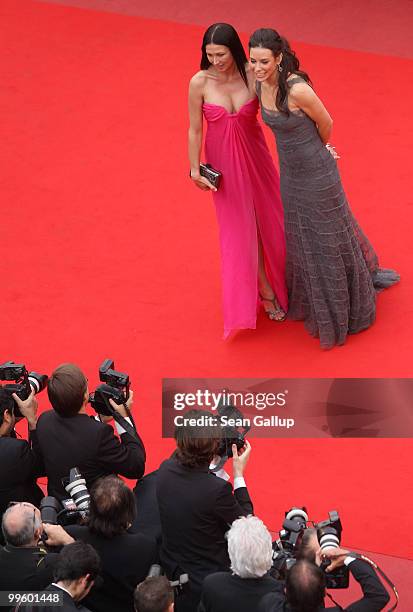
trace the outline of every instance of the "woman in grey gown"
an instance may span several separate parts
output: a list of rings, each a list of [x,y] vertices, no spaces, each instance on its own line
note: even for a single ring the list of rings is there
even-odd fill
[[[299,69],[299,62],[287,41],[272,29],[259,29],[249,38],[250,60],[256,79],[256,89],[260,101],[263,120],[272,130],[276,138],[280,167],[281,193],[284,209],[285,231],[287,251],[286,276],[289,298],[289,319],[304,320],[309,333],[320,339],[321,348],[329,348],[345,342],[347,334],[361,331],[369,327],[375,319],[377,289],[390,286],[400,279],[394,271],[379,269],[376,253],[353,217],[344,193],[336,163],[337,154],[328,142],[332,127],[332,119],[312,88],[307,74]]]

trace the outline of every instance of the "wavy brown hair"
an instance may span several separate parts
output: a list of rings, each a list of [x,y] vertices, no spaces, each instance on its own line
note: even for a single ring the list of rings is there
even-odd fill
[[[307,83],[311,85],[311,81],[309,75],[300,69],[300,63],[295,53],[291,48],[287,39],[283,37],[275,30],[268,28],[262,28],[255,31],[251,36],[249,42],[249,49],[254,48],[262,48],[270,50],[276,59],[282,52],[282,58],[280,66],[283,70],[279,73],[278,88],[275,103],[278,110],[287,115],[291,114],[288,108],[288,86],[287,79],[292,73],[304,79]]]
[[[205,425],[194,425],[186,424],[181,426],[177,426],[175,430],[175,436],[177,448],[174,454],[175,458],[183,465],[187,467],[202,467],[209,464],[216,453],[218,448],[221,428],[219,426]],[[186,419],[199,419],[211,417],[211,412],[194,409],[187,412],[182,416]]]

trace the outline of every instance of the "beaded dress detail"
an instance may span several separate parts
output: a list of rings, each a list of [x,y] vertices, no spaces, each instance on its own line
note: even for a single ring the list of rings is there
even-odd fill
[[[377,255],[355,219],[349,207],[342,185],[336,162],[323,143],[313,120],[301,110],[291,111],[289,115],[265,108],[260,104],[263,120],[275,134],[280,166],[280,184],[284,213],[286,245],[286,279],[288,290],[290,319],[303,320],[310,334],[319,338],[322,348],[329,348],[345,342],[347,334],[361,331],[369,327],[375,320],[376,308],[376,290],[392,285],[400,279],[396,272],[379,268]],[[300,76],[288,81],[288,86],[303,80]],[[257,93],[261,101],[261,84],[257,82]]]

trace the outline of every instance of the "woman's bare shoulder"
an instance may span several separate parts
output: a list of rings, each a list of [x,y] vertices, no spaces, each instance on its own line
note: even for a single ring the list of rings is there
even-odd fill
[[[301,102],[308,102],[318,98],[310,84],[303,80],[292,82],[289,86],[289,96],[292,101]]]
[[[293,73],[288,76],[286,82],[291,93],[292,90],[298,91],[302,91],[313,90],[310,84],[300,75]]]
[[[205,71],[201,70],[194,75],[190,80],[189,85],[189,93],[190,99],[197,100],[202,99],[206,81]]]
[[[194,74],[190,80],[190,84],[196,86],[202,86],[204,85],[206,81],[210,76],[207,70],[201,70]]]

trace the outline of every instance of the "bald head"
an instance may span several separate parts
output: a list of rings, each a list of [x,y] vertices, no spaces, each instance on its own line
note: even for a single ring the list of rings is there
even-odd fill
[[[17,547],[36,546],[42,529],[42,524],[39,510],[31,504],[24,502],[13,505],[7,509],[2,518],[2,530],[4,538],[7,544]]]
[[[292,610],[296,612],[313,612],[323,607],[325,591],[325,576],[321,569],[315,564],[305,560],[296,562],[287,574],[286,587],[287,600]]]

